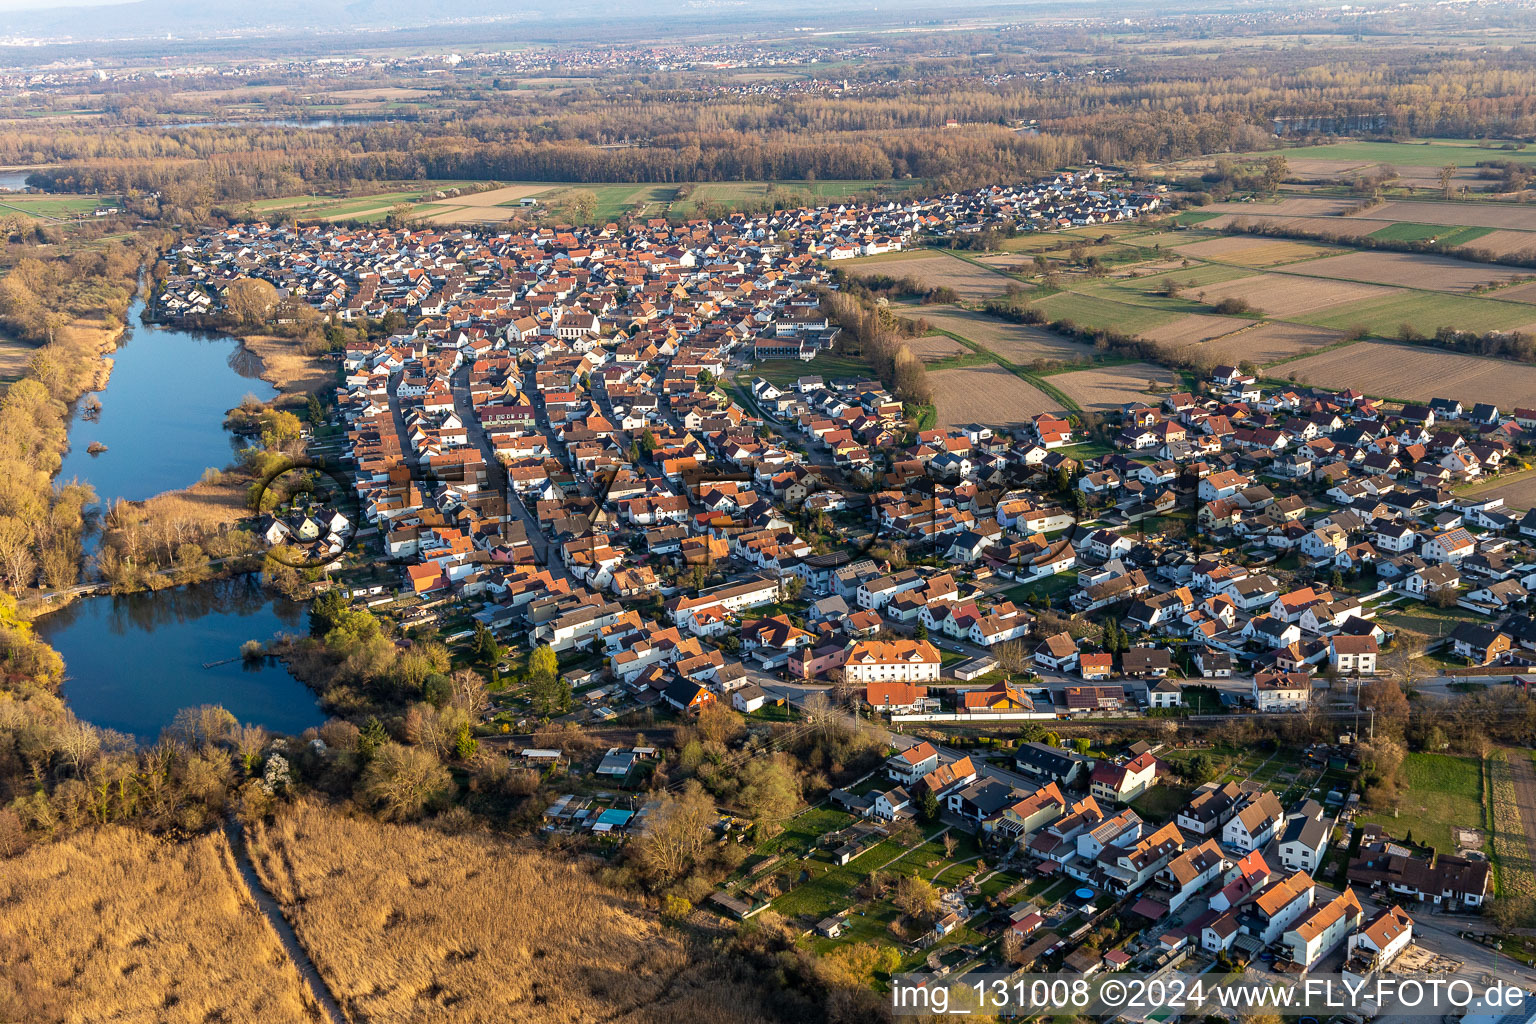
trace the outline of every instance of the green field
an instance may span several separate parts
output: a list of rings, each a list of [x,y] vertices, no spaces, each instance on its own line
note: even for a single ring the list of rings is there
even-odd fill
[[[1179,313],[1115,300],[1111,298],[1072,292],[1061,292],[1032,303],[1034,307],[1040,309],[1050,320],[1067,319],[1080,326],[1097,329],[1113,329],[1129,334],[1151,329],[1176,319]]]
[[[1411,241],[1434,240],[1447,245],[1460,246],[1490,233],[1495,229],[1483,227],[1450,227],[1439,225],[1399,222],[1370,233],[1367,237],[1387,241]]]
[[[1524,150],[1501,150],[1497,141],[1487,146],[1471,140],[1424,140],[1404,143],[1372,142],[1345,142],[1285,149],[1283,153],[1287,158],[1315,159],[1439,167],[1452,164],[1462,168],[1475,166],[1480,160],[1511,160],[1536,163],[1536,147],[1527,146]]]
[[[1526,304],[1443,293],[1411,292],[1320,310],[1312,314],[1290,318],[1303,323],[1344,330],[1363,327],[1372,335],[1391,338],[1397,336],[1400,325],[1410,323],[1427,336],[1443,326],[1482,333],[1497,330],[1508,330],[1529,324],[1533,320],[1530,306]]]
[[[1476,829],[1483,827],[1482,773],[1479,759],[1432,753],[1408,753],[1401,768],[1402,779],[1396,809],[1363,812],[1359,820],[1381,824],[1393,837],[1433,846],[1439,853],[1454,853],[1456,849],[1451,830],[1453,825]]]
[[[925,185],[925,179],[907,179],[859,180],[825,180],[808,183],[801,181],[786,181],[708,182],[695,184],[687,197],[672,203],[672,212],[682,214],[692,212],[700,202],[714,202],[729,206],[738,203],[759,200],[765,197],[772,186],[796,194],[796,202],[826,201],[850,198],[879,189],[897,193]]]
[[[859,357],[840,356],[826,351],[810,363],[795,359],[766,360],[756,363],[747,378],[759,376],[781,387],[792,383],[802,376],[817,375],[829,380],[848,378],[873,379],[874,375],[867,360]]]
[[[89,196],[69,197],[50,195],[0,195],[0,213],[15,212],[41,218],[70,219],[78,215],[92,214],[96,209],[117,205],[116,197],[103,197]]]

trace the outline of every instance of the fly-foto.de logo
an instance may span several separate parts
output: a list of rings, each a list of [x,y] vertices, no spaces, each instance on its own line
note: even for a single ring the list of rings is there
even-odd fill
[[[265,546],[267,559],[298,569],[323,568],[336,562],[357,537],[359,516],[355,495],[346,476],[319,459],[304,458],[287,460],[265,473],[252,490],[252,504],[260,517],[256,532]]]

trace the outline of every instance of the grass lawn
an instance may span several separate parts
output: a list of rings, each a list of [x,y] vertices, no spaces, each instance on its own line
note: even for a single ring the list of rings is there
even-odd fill
[[[1221,212],[1191,210],[1182,212],[1174,218],[1174,222],[1181,225],[1195,225],[1223,216]]]
[[[1131,807],[1146,820],[1160,823],[1172,820],[1176,813],[1187,804],[1191,791],[1179,787],[1160,785],[1152,788],[1131,803]]]
[[[781,896],[773,902],[774,909],[785,916],[804,916],[818,920],[850,905],[853,891],[874,869],[902,853],[903,847],[894,840],[886,840],[861,854],[847,865],[836,866],[823,859],[814,859],[805,866],[816,873],[814,877]]]
[[[760,376],[778,386],[794,383],[799,377],[814,375],[830,380],[847,378],[873,379],[874,375],[869,363],[862,357],[841,356],[830,353],[823,353],[810,362],[793,359],[766,360],[756,363],[745,377]]]
[[[1395,814],[1392,810],[1364,812],[1359,820],[1381,824],[1395,837],[1432,845],[1439,853],[1455,853],[1451,829],[1453,825],[1480,829],[1483,821],[1483,804],[1480,762],[1475,758],[1432,753],[1411,753],[1405,756],[1402,768],[1403,781]]]
[[[23,195],[0,196],[0,210],[12,211],[42,218],[70,218],[78,214],[89,214],[99,208],[115,205],[117,201],[114,197],[97,197],[93,196],[67,197],[48,195]]]
[[[708,182],[695,184],[689,196],[674,203],[672,209],[676,213],[689,213],[701,202],[713,202],[729,205],[763,198],[771,187],[795,193],[797,201],[806,203],[848,198],[880,189],[899,193],[925,184],[925,179],[911,179],[855,180],[821,180],[809,183],[795,180],[786,181]]]

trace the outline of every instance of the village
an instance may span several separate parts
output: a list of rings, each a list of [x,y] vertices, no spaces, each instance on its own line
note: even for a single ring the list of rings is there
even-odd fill
[[[889,762],[830,792],[752,855],[697,911],[742,920],[770,906],[801,922],[816,948],[895,934],[911,970],[1170,970],[1192,962],[1278,971],[1455,971],[1485,953],[1476,915],[1495,887],[1482,840],[1448,852],[1356,819],[1357,742],[1395,708],[1374,685],[1384,678],[1428,700],[1535,681],[1536,516],[1465,489],[1528,468],[1536,411],[1457,403],[1389,404],[1349,388],[1276,387],[1232,365],[1092,424],[1075,415],[1038,414],[1022,429],[916,425],[892,387],[849,357],[847,333],[824,308],[835,262],[989,229],[1028,230],[1134,218],[1158,207],[1157,195],[1113,185],[1093,169],[1017,187],[709,221],[489,231],[236,225],[184,243],[157,302],[167,319],[216,311],[232,281],[257,277],[339,321],[391,323],[387,336],[342,351],[332,454],[355,483],[355,520],[331,508],[263,521],[270,544],[301,538],[329,558],[358,536],[378,548],[365,585],[336,579],[352,600],[458,636],[485,629],[513,649],[552,649],[571,699],[558,708],[513,689],[498,694],[487,724],[528,736],[541,717],[598,727],[688,720],[725,707],[758,724],[841,714],[888,729]],[[529,744],[512,752],[571,785],[545,815],[547,829],[607,844],[642,831],[655,806],[640,785],[666,753],[620,743],[593,761]],[[1260,718],[1329,721],[1340,742],[1323,753],[1277,752],[1194,781],[1199,746],[1141,741],[1110,749],[1048,731],[1073,725],[1193,725]],[[726,817],[720,842],[744,843],[748,834]]]

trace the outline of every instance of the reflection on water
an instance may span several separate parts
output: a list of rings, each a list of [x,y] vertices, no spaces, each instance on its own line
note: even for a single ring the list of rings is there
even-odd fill
[[[102,504],[118,499],[139,500],[196,483],[206,468],[224,468],[234,457],[232,438],[222,426],[227,411],[249,394],[268,400],[278,391],[259,377],[260,360],[233,337],[141,323],[145,302],[136,299],[127,316],[132,330],[111,357],[114,362],[106,390],[96,394],[101,410],[94,412],[85,401],[78,402],[69,432],[70,447],[57,478],[64,481],[77,477],[93,485]],[[93,456],[87,449],[94,441],[105,445],[107,450]]]
[[[277,661],[244,662],[239,647],[248,640],[268,641],[278,633],[303,633],[307,625],[304,605],[266,594],[252,575],[122,597],[101,596],[83,599],[36,621],[39,635],[58,650],[66,662],[65,698],[80,718],[151,741],[182,707],[208,703],[222,704],[243,722],[257,723],[279,732],[297,733],[324,720],[312,693]]]

